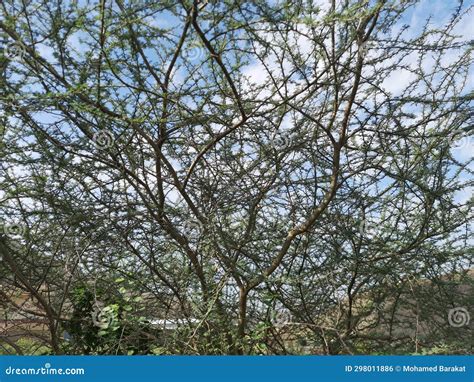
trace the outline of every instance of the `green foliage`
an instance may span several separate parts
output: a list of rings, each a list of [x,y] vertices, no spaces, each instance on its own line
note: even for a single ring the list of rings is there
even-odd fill
[[[72,296],[73,313],[71,319],[64,323],[64,328],[71,337],[64,345],[67,352],[81,354],[148,354],[155,348],[161,332],[152,328],[145,319],[134,312],[134,304],[140,301],[139,297],[131,298],[126,295],[130,292],[125,288],[120,288],[120,294],[116,296],[109,296],[100,301],[100,297],[106,297],[96,290],[95,296],[86,286],[74,288]]]

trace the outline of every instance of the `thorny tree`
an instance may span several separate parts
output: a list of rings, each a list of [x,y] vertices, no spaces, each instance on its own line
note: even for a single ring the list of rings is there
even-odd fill
[[[0,338],[4,351],[68,353],[181,353],[204,354],[281,353],[470,352],[469,310],[472,306],[472,207],[473,45],[466,34],[471,8],[452,1],[441,25],[429,19],[423,24],[408,25],[415,1],[174,1],[124,0],[76,1],[6,0],[0,5],[3,54],[1,60],[2,143],[0,217],[2,224],[0,273],[2,324]],[[20,340],[29,337],[39,349],[24,349]]]

